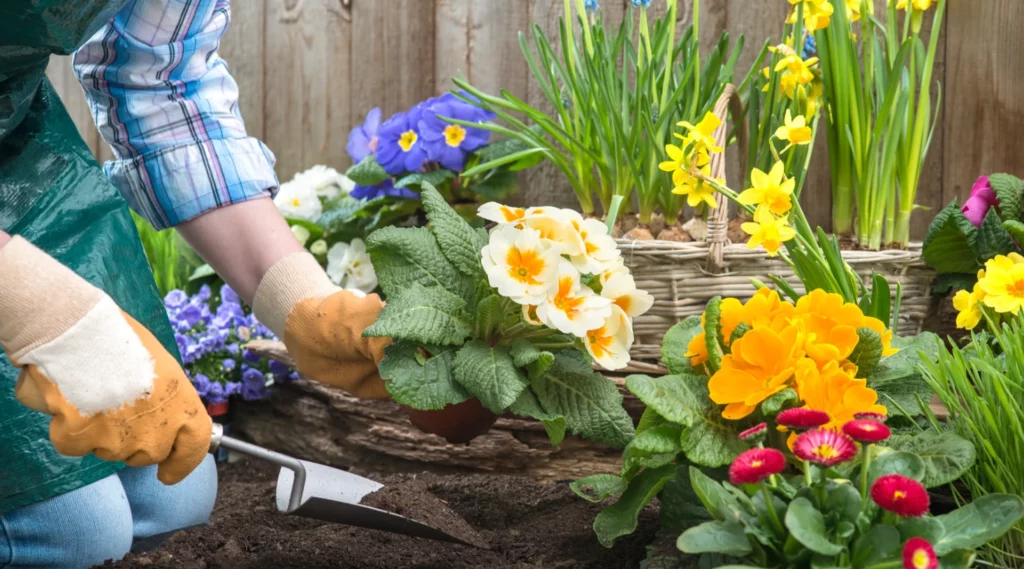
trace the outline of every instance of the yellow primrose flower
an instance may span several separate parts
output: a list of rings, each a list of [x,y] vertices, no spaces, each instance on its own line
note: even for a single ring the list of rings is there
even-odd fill
[[[714,153],[719,153],[723,151],[722,147],[716,145],[714,137],[714,133],[722,123],[721,119],[712,112],[709,111],[697,125],[684,121],[677,123],[678,126],[685,128],[690,132],[686,137],[676,134],[675,136],[682,139],[695,146],[698,150],[705,149],[709,152]]]
[[[776,137],[780,139],[785,140],[792,145],[804,145],[808,144],[812,141],[813,131],[807,124],[804,116],[798,115],[795,120],[788,108],[785,114],[785,124],[776,131]]]
[[[767,208],[770,213],[780,216],[788,212],[792,207],[791,197],[795,187],[795,179],[785,180],[784,163],[778,160],[768,174],[756,168],[752,169],[751,176],[752,188],[746,190],[739,195],[738,200],[741,204]]]
[[[911,6],[914,10],[921,11],[926,11],[931,8],[934,0],[897,0],[896,8],[899,10],[908,10]]]
[[[956,319],[956,326],[961,329],[970,330],[976,327],[980,322],[983,316],[980,304],[976,295],[966,290],[959,290],[953,298],[953,303],[954,307],[958,312]]]
[[[806,408],[827,412],[831,421],[821,428],[838,430],[847,422],[853,420],[858,413],[873,413],[883,415],[887,414],[887,409],[878,403],[878,393],[867,386],[865,380],[856,378],[850,374],[836,361],[829,362],[819,371],[811,360],[804,359],[797,363],[795,370],[795,381],[797,393]]]
[[[796,236],[796,230],[788,225],[786,218],[776,218],[767,207],[763,206],[758,208],[754,215],[754,221],[743,223],[740,228],[751,236],[747,243],[747,248],[752,249],[762,245],[770,257],[776,256],[783,243],[792,239]]]
[[[986,263],[986,275],[978,284],[984,293],[983,304],[1001,313],[1015,313],[1024,308],[1024,263],[1017,260],[1024,261],[1019,255],[1011,253],[1008,257],[1000,255]]]

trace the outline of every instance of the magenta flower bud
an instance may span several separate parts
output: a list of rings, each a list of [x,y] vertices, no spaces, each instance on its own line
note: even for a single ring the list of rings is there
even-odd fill
[[[962,207],[962,212],[975,227],[980,227],[990,208],[999,205],[999,200],[994,190],[990,185],[988,176],[983,176],[978,178],[971,190],[971,195]]]

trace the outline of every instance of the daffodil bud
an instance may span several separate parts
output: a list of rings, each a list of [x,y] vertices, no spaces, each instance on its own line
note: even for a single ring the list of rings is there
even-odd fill
[[[300,245],[304,246],[309,239],[311,235],[310,231],[304,227],[300,225],[292,225],[291,230],[293,234],[298,241]]]
[[[327,242],[322,239],[320,239],[311,244],[309,249],[312,254],[316,256],[321,256],[326,254],[328,250]]]

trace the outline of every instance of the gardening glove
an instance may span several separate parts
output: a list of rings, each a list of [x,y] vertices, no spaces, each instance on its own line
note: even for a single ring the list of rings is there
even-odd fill
[[[361,332],[376,321],[383,305],[377,295],[367,295],[357,290],[344,290],[333,284],[315,258],[307,252],[289,254],[275,263],[262,278],[255,296],[253,307],[257,319],[283,340],[300,373],[308,378],[343,389],[357,397],[371,399],[389,398],[376,366],[383,357],[383,348],[392,341],[386,338],[363,338]]]
[[[21,369],[15,388],[16,397],[27,407],[51,415],[50,438],[57,451],[67,456],[82,456],[92,453],[102,460],[121,461],[136,467],[158,464],[158,480],[171,485],[185,478],[208,454],[212,423],[196,392],[181,367],[147,329],[119,308],[112,298],[21,237],[15,237],[0,249],[0,344],[13,364]]]

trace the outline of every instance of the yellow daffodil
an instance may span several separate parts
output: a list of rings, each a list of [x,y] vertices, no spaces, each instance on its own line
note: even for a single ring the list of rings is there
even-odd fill
[[[768,174],[756,168],[752,170],[751,175],[752,188],[746,190],[739,195],[738,200],[741,204],[767,208],[770,213],[779,216],[786,214],[792,207],[791,197],[795,188],[795,179],[785,180],[784,163],[778,160]]]
[[[810,33],[828,27],[834,8],[832,4],[827,0],[789,0],[789,3],[795,7],[785,22],[791,24],[796,21],[797,13],[799,8],[798,4],[803,3],[803,7],[804,25]]]
[[[710,111],[695,125],[685,121],[677,123],[677,126],[687,129],[688,134],[684,136],[677,134],[675,136],[682,139],[688,143],[693,145],[695,149],[699,150],[703,149],[711,153],[719,153],[723,151],[723,147],[717,146],[714,136],[714,132],[722,123],[721,119]]]
[[[786,218],[775,217],[768,208],[762,206],[755,211],[753,222],[746,222],[741,225],[741,229],[751,236],[747,243],[747,248],[752,249],[762,245],[770,257],[776,256],[783,243],[796,237],[796,230],[788,225]]]
[[[931,8],[934,0],[897,0],[896,8],[899,10],[908,10],[912,7],[914,10],[921,11],[926,11]]]
[[[694,176],[688,176],[681,180],[683,182],[672,189],[672,194],[685,195],[687,198],[687,202],[690,207],[697,207],[702,203],[706,204],[709,208],[716,208],[717,204],[715,196],[715,191],[713,187],[698,177]],[[710,176],[710,167],[707,167],[703,173]]]
[[[786,141],[792,145],[806,145],[812,143],[813,131],[807,124],[804,115],[799,115],[794,119],[789,109],[787,108],[784,119],[784,126],[779,127],[776,132],[776,137]]]
[[[794,77],[797,83],[802,84],[807,84],[814,80],[814,75],[811,68],[818,63],[819,59],[815,57],[808,58],[807,60],[802,59],[798,54],[793,53],[785,56],[775,67],[776,72],[785,70]]]
[[[848,19],[852,22],[856,22],[860,20],[861,16],[862,0],[845,0]]]
[[[665,146],[665,152],[669,159],[659,163],[659,169],[666,172],[674,172],[680,170],[686,170],[688,166],[684,150],[679,146],[669,144]]]

